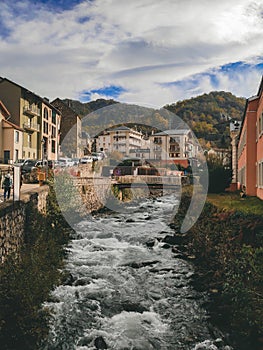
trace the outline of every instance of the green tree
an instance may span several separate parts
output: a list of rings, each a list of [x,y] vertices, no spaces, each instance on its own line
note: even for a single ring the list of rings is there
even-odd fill
[[[224,164],[224,159],[221,157],[214,155],[208,155],[207,158],[207,163],[209,175],[209,184],[208,191],[211,193],[217,193],[224,192],[225,189],[230,185],[232,178],[232,171],[228,164]]]

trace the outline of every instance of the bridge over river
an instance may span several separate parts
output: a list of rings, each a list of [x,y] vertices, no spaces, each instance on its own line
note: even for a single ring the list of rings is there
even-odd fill
[[[116,176],[112,178],[110,177],[98,177],[94,176],[84,177],[74,177],[73,180],[75,185],[85,185],[95,183],[93,184],[106,185],[112,185],[120,187],[118,188],[140,187],[144,187],[146,186],[154,188],[172,188],[177,187],[183,185],[187,182],[187,176],[160,176],[138,175],[124,175],[122,176]]]

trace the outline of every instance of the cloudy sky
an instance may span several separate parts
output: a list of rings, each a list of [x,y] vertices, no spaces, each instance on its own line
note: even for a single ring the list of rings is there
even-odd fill
[[[229,91],[238,96],[249,97],[257,93],[263,69],[263,0],[116,0],[36,0],[0,0],[0,76],[8,78],[41,95],[52,99],[57,97],[78,99],[82,101],[87,101],[99,98],[113,98],[121,102],[134,103],[146,106],[158,107],[215,90]]]

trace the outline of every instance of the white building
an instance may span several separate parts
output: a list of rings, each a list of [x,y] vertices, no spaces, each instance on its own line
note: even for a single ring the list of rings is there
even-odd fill
[[[169,163],[179,163],[183,165],[187,164],[188,159],[196,158],[198,153],[198,144],[195,138],[190,130],[184,129],[173,129],[171,130],[165,130],[165,131],[150,135],[150,159],[157,160]]]
[[[107,130],[106,130],[101,134],[96,137],[96,151],[98,152],[103,151],[107,154],[117,151],[121,153],[125,157],[133,158],[131,157],[149,158],[150,150],[150,142],[144,138],[144,135],[140,132],[136,130],[129,128],[125,126],[122,126]]]

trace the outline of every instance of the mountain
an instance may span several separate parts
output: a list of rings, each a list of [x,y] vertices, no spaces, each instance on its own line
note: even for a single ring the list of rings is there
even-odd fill
[[[156,130],[164,130],[169,128],[170,123],[170,119],[169,115],[172,114],[166,110],[161,111],[136,105],[122,103],[112,100],[97,99],[98,100],[85,103],[81,103],[80,101],[66,99],[62,100],[75,111],[82,119],[82,129],[92,136],[93,136],[108,128],[118,125],[127,124],[131,127],[133,126],[144,133],[147,134],[151,133],[152,127]]]
[[[161,110],[157,110],[133,105],[119,103],[113,100],[98,99],[98,100],[85,103],[79,101],[67,99],[64,100],[69,106],[83,118],[84,116],[83,129],[93,136],[105,129],[112,126],[127,123],[133,123],[136,119],[136,124],[139,130],[150,132],[148,128],[140,128],[140,123],[143,124],[153,126],[157,129],[165,130],[173,127],[174,121],[178,126],[178,119],[175,114],[188,124],[195,134],[204,148],[218,147],[219,148],[226,148],[230,145],[229,126],[230,119],[241,120],[244,112],[246,99],[241,97],[237,97],[230,92],[218,91],[212,92],[164,106]]]
[[[202,146],[209,148],[214,147],[224,148],[229,146],[230,139],[229,134],[229,123],[230,119],[241,120],[244,112],[246,99],[241,97],[237,97],[230,92],[218,91],[213,91],[208,94],[204,94],[199,96],[168,105],[163,107],[177,115],[187,123],[201,142]]]
[[[99,109],[118,103],[118,102],[111,99],[109,100],[102,99],[98,99],[94,101],[83,103],[77,100],[65,99],[62,101],[64,102],[69,106],[81,117],[87,116],[89,114]]]

